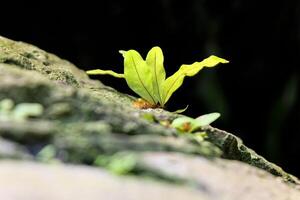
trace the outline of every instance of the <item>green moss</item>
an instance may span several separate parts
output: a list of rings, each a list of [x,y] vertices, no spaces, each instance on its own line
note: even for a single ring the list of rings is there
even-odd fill
[[[79,82],[82,80],[77,80],[74,75],[75,73],[80,78],[84,79],[88,79],[86,75],[75,67],[75,66],[68,62],[60,59],[54,55],[46,52],[32,45],[20,42],[16,42],[2,37],[0,37],[0,63],[17,66],[24,69],[37,71],[46,76],[50,79],[53,80],[59,81],[63,83],[77,87],[81,87]],[[86,83],[90,81],[86,81]]]

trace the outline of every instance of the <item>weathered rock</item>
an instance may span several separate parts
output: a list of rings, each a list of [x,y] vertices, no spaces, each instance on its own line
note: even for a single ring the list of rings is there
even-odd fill
[[[11,141],[6,140],[2,138],[0,138],[0,159],[2,158],[6,158],[23,159],[30,159],[32,158],[25,148],[18,144]]]
[[[0,112],[0,135],[5,141],[6,149],[0,148],[0,157],[27,159],[33,159],[44,162],[56,162],[73,163],[97,166],[118,174],[135,176],[134,179],[126,177],[118,178],[108,175],[104,176],[108,179],[108,184],[117,184],[106,190],[100,184],[97,191],[89,190],[92,195],[105,195],[109,192],[116,193],[113,199],[134,199],[133,193],[142,194],[140,190],[151,190],[156,196],[160,191],[171,198],[177,198],[166,192],[167,188],[179,194],[177,199],[192,199],[198,197],[204,199],[280,199],[300,197],[297,188],[299,184],[298,179],[287,173],[274,164],[269,162],[244,145],[240,139],[229,133],[210,127],[204,128],[208,135],[208,140],[201,142],[195,139],[193,135],[177,133],[174,129],[160,125],[160,121],[169,122],[179,116],[160,109],[139,110],[132,107],[132,102],[135,98],[121,93],[96,81],[89,79],[86,74],[70,63],[29,44],[13,41],[0,36],[0,100],[11,99],[15,106]],[[53,166],[49,167],[35,164],[23,164],[19,162],[7,163],[3,161],[0,165],[0,171],[8,165],[18,173],[31,173],[30,166],[41,171],[37,178],[47,177],[47,173],[53,172]],[[15,108],[22,103],[32,103],[43,106],[43,114],[19,118],[14,117]],[[79,187],[88,188],[89,183],[83,182],[65,187],[66,191]],[[128,189],[123,195],[119,193],[121,181],[130,182]],[[12,181],[12,186],[5,189],[0,190],[0,195],[5,194],[20,185]],[[73,167],[61,167],[62,178],[65,174],[74,173]],[[250,164],[250,166],[237,161],[224,160],[218,157],[237,160]],[[248,188],[250,192],[245,195],[233,190],[244,191]],[[146,179],[152,178],[151,189]],[[138,199],[147,199],[148,197],[138,195]],[[59,198],[61,194],[58,189],[55,197]],[[46,198],[50,194],[45,191],[42,195]],[[85,170],[85,168],[76,168],[75,172]],[[8,178],[2,172],[0,179]],[[16,195],[22,194],[22,190],[17,190]],[[96,183],[97,176],[90,181]],[[233,173],[239,169],[243,169],[238,173]],[[245,183],[241,179],[251,180]],[[56,178],[57,182],[65,180]],[[31,195],[29,199],[38,198]],[[44,185],[40,184],[40,192]],[[266,171],[260,170],[254,167],[258,167]],[[92,176],[88,175],[86,181]],[[31,190],[29,184],[27,189]]]
[[[157,182],[152,180],[143,180],[131,177],[132,178],[117,177],[107,173],[103,170],[86,167],[55,165],[47,165],[25,162],[0,161],[0,191],[1,199],[12,200],[51,200],[55,199],[74,200],[96,200],[100,199],[117,200],[123,199],[124,200],[148,200],[153,199],[162,200],[168,198],[175,200],[189,199],[190,200],[209,200],[209,198],[202,192],[187,186],[177,185]]]
[[[288,199],[299,199],[300,191],[297,191],[287,186],[282,179],[274,177],[265,171],[254,168],[246,164],[241,163],[237,161],[231,161],[217,158],[212,160],[210,160],[200,157],[196,157],[189,155],[184,155],[177,153],[144,153],[142,163],[151,169],[172,177],[176,177],[179,179],[185,179],[200,191],[209,196],[209,199],[227,200],[241,199],[245,200]]]
[[[288,199],[295,200],[299,199],[300,191],[294,189],[285,184],[282,180],[273,176],[262,170],[258,170],[245,164],[236,161],[216,160],[209,160],[199,157],[168,153],[144,153],[142,163],[151,170],[158,171],[166,176],[176,177],[182,180],[182,183],[158,182],[154,179],[141,178],[132,176],[120,177],[110,174],[103,170],[89,167],[84,167],[65,165],[49,165],[26,162],[21,162],[5,160],[0,161],[0,190],[1,198],[6,199],[38,200],[41,199],[90,199],[90,200],[103,198],[112,200],[125,199],[131,200],[138,199],[155,199],[162,200],[168,198],[175,199],[228,200],[267,200],[265,199],[275,200]]]
[[[290,174],[286,172],[280,167],[273,163],[269,162],[264,158],[251,149],[245,146],[240,138],[237,137],[230,133],[212,127],[208,127],[203,129],[209,134],[208,140],[222,149],[224,158],[237,160],[242,161],[251,165],[262,169],[267,171],[276,176],[282,177],[284,181],[292,183],[298,185],[300,185],[299,179]]]

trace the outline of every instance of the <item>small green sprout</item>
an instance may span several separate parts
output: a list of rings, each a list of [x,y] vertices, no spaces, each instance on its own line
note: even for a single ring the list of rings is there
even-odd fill
[[[220,117],[220,114],[218,113],[211,113],[209,114],[203,115],[195,119],[188,117],[181,117],[177,118],[172,122],[171,126],[181,132],[185,132],[190,133],[196,132],[200,130],[201,130],[201,128],[210,124]]]
[[[88,75],[109,75],[113,76],[117,78],[125,78],[128,86],[144,100],[149,104],[145,104],[140,108],[153,107],[164,107],[167,102],[175,91],[182,85],[183,81],[186,76],[192,76],[196,75],[199,71],[205,67],[213,67],[220,63],[226,63],[230,62],[226,60],[213,55],[207,58],[200,62],[195,62],[189,65],[185,64],[181,65],[178,71],[171,76],[166,79],[166,74],[165,69],[163,64],[164,60],[163,52],[160,47],[153,47],[148,53],[145,61],[137,51],[133,50],[123,51],[124,50],[118,51],[123,55],[124,59],[124,74],[120,74],[109,70],[104,70],[98,69],[86,71]]]

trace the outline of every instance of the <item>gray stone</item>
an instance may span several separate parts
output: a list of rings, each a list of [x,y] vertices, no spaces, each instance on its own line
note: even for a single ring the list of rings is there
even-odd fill
[[[243,163],[236,161],[231,161],[217,158],[210,160],[200,157],[189,156],[177,153],[144,153],[142,163],[150,169],[155,170],[170,176],[189,180],[190,184],[207,195],[210,199],[227,200],[265,200],[270,199],[274,200],[279,199],[298,199],[300,194],[300,190],[296,190],[288,186],[281,178],[275,177],[263,170],[258,169]]]

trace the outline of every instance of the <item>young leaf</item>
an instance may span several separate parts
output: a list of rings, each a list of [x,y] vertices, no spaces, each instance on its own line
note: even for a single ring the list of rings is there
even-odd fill
[[[192,128],[193,126],[194,128],[194,123],[195,119],[188,117],[181,117],[174,119],[171,125],[172,127],[177,129],[178,130],[182,132],[190,132]]]
[[[117,78],[124,78],[124,74],[120,74],[112,71],[113,70],[106,70],[97,69],[93,70],[89,70],[85,72],[89,75],[109,75],[113,76]]]
[[[182,132],[187,132],[192,133],[196,130],[204,126],[207,126],[221,116],[220,115],[219,113],[211,113],[209,114],[203,115],[195,119],[189,117],[183,116],[185,117],[179,117],[174,120],[173,121],[171,125],[173,127]]]
[[[185,108],[176,110],[177,111],[173,111],[172,113],[179,114],[184,112],[188,109],[189,105],[188,104]]]
[[[166,73],[163,65],[164,59],[162,51],[160,47],[153,47],[148,53],[146,58],[146,62],[148,66],[150,66],[152,72],[152,76],[153,80],[152,79],[153,89],[154,93],[153,94],[155,98],[160,104],[162,107],[164,104],[162,96],[162,90],[161,92],[162,85],[165,80],[166,76]]]
[[[211,56],[201,61],[203,62],[196,62],[190,65],[182,65],[178,71],[168,78],[167,78],[163,84],[163,102],[166,103],[174,92],[181,86],[186,75],[187,76],[193,76],[197,74],[202,68],[207,67],[213,67],[220,63],[228,63],[228,61],[224,59],[220,58],[216,56]]]
[[[152,82],[153,78],[151,69],[136,50],[129,50],[129,51],[125,51],[127,52],[122,51],[122,54],[124,58],[124,73],[125,79],[129,87],[135,92],[150,103],[156,105],[157,101],[153,94],[154,94],[153,89],[153,84]]]
[[[209,113],[211,114],[206,114],[199,117],[195,119],[195,126],[200,127],[206,126],[210,124],[220,117],[220,113]]]

